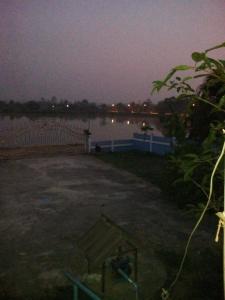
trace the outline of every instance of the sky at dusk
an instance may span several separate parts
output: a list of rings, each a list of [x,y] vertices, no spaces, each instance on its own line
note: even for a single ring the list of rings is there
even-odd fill
[[[56,97],[75,101],[85,99],[92,101],[109,103],[118,102],[140,101],[151,98],[154,102],[170,95],[164,92],[158,95],[150,96],[151,85],[153,80],[161,79],[172,66],[180,64],[187,64],[191,63],[190,54],[194,51],[201,51],[225,41],[225,0],[219,0],[0,0],[0,99],[6,99],[25,100]],[[225,49],[216,51],[214,56],[225,58]]]

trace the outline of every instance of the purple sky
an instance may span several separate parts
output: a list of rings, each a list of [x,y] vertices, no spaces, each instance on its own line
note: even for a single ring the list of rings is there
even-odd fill
[[[153,80],[161,79],[172,66],[179,64],[187,64],[191,62],[190,55],[195,50],[200,51],[225,41],[225,0],[219,0],[53,0],[1,0],[0,8],[0,99],[39,99],[43,97],[50,98],[54,95],[60,98],[66,98],[72,101],[86,99],[98,102],[124,102],[144,100],[150,97],[151,84]],[[154,101],[161,99],[169,94],[163,92],[150,98]],[[214,55],[225,58],[225,50],[218,50]]]

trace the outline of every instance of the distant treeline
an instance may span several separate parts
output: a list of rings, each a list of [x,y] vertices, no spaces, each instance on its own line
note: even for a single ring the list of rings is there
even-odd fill
[[[32,100],[22,102],[13,100],[7,101],[0,101],[0,113],[9,114],[27,114],[31,113],[50,114],[63,114],[67,113],[78,114],[85,114],[108,113],[118,113],[127,114],[131,113],[160,114],[164,114],[171,113],[175,112],[180,113],[184,112],[187,105],[187,100],[177,100],[174,98],[168,98],[155,104],[152,103],[150,99],[142,102],[119,103],[107,104],[98,104],[94,102],[90,102],[85,99],[81,101],[71,102],[67,100],[58,100],[55,96],[50,99],[42,99],[38,101]]]
[[[84,100],[76,102],[71,102],[66,100],[62,100],[58,101],[56,97],[52,97],[50,100],[42,98],[40,101],[33,100],[22,102],[12,100],[8,101],[0,101],[0,113],[12,114],[15,113],[21,114],[32,113],[50,114],[59,113],[91,113],[106,112],[106,105],[102,104],[99,105],[93,102],[89,102],[88,100]]]

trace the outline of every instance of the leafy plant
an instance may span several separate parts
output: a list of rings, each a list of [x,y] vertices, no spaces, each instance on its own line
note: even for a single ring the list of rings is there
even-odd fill
[[[193,65],[180,65],[173,68],[163,80],[158,80],[153,82],[153,88],[152,92],[159,91],[163,88],[176,91],[178,100],[189,100],[188,110],[182,120],[179,115],[180,124],[171,121],[168,125],[168,131],[176,133],[183,130],[182,138],[177,138],[177,146],[174,153],[170,158],[170,175],[168,176],[172,181],[171,191],[176,196],[182,188],[188,188],[188,193],[182,199],[185,205],[189,203],[196,205],[202,202],[209,193],[209,186],[210,176],[225,137],[224,136],[222,130],[225,126],[225,60],[217,59],[207,56],[211,51],[225,47],[225,42],[202,52],[196,52],[192,53]],[[221,165],[215,176],[215,185],[214,192],[212,196],[211,207],[217,210],[222,205],[223,193],[223,186],[222,182],[223,178],[222,166]],[[193,81],[203,78],[203,83],[196,89],[193,88]],[[192,72],[187,76],[178,76],[177,72]],[[176,111],[174,112],[172,120],[178,119]]]
[[[207,199],[206,204],[202,205],[201,201],[196,201],[195,206],[189,205],[189,209],[191,208],[192,214],[201,211],[200,215],[189,236],[187,242],[182,259],[175,277],[168,289],[162,289],[161,299],[170,299],[171,291],[176,284],[182,272],[192,238],[210,205],[218,210],[222,207],[223,192],[224,184],[224,171],[221,162],[225,160],[225,146],[224,139],[225,131],[224,127],[225,113],[225,61],[214,59],[208,56],[208,52],[220,48],[225,47],[225,42],[203,52],[193,52],[192,57],[195,66],[186,66],[182,65],[172,69],[164,80],[154,82],[153,92],[159,91],[164,87],[177,90],[178,98],[189,97],[191,109],[188,114],[189,122],[186,129],[189,134],[189,140],[178,143],[177,150],[170,161],[176,173],[176,179],[173,183],[174,185],[178,184],[191,183],[194,188],[198,188]],[[198,78],[203,76],[204,82],[198,90],[193,89],[186,81]],[[181,70],[192,70],[194,75],[182,78],[177,76],[174,80],[175,73]],[[196,118],[201,117],[201,112],[207,113],[206,122],[194,122]],[[205,125],[207,130],[200,132],[200,125]],[[198,109],[196,114],[195,106]],[[194,197],[192,192],[190,197]],[[192,147],[188,147],[191,143]]]

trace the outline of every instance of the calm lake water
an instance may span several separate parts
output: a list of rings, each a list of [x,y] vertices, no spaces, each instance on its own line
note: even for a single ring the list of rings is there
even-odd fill
[[[74,129],[78,128],[82,130],[90,128],[92,135],[92,140],[94,141],[118,139],[124,139],[131,138],[134,132],[141,132],[141,127],[143,123],[150,125],[154,128],[153,134],[162,136],[162,126],[158,118],[154,118],[138,116],[128,116],[102,117],[90,118],[83,116],[75,117],[69,116],[71,117],[28,117],[26,116],[18,117],[0,116],[0,134],[4,135],[8,132],[19,130],[21,128],[35,128],[37,124],[42,124],[50,123],[52,124],[56,122]]]

